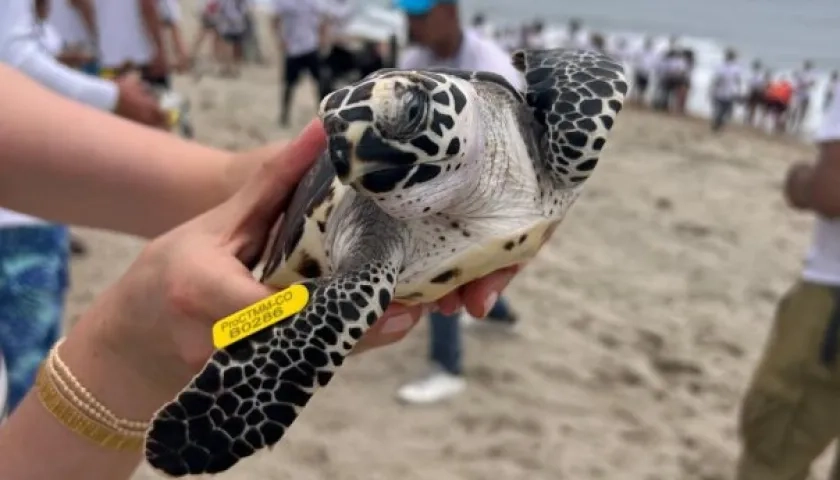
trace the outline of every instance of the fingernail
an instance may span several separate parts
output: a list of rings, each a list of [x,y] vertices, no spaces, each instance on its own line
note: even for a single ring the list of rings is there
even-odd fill
[[[499,297],[499,293],[493,292],[486,298],[484,304],[483,317],[486,317],[496,303]]]
[[[413,322],[412,316],[408,312],[394,317],[387,319],[385,324],[381,330],[381,334],[391,334],[404,332],[412,326]]]

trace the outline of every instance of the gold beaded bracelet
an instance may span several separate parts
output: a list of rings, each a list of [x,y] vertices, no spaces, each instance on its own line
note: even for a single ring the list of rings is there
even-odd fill
[[[75,433],[103,447],[123,451],[139,452],[143,450],[145,434],[148,424],[143,422],[120,419],[100,402],[78,381],[58,355],[58,348],[64,340],[62,338],[51,350],[48,356],[39,369],[35,385],[39,399],[46,409],[63,425]]]

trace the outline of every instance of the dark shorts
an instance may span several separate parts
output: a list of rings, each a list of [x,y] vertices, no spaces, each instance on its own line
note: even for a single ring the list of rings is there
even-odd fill
[[[201,16],[201,24],[204,29],[215,29],[215,23],[211,15],[205,14]]]
[[[759,89],[753,89],[748,93],[746,102],[749,107],[755,107],[764,104],[764,96],[763,92]]]
[[[767,99],[764,103],[766,109],[772,113],[781,114],[785,113],[788,109],[788,104],[778,100],[774,99]]]
[[[662,83],[662,88],[667,92],[672,92],[675,90],[682,88],[690,88],[690,82],[688,77],[680,75],[681,76],[667,76],[663,78]]]
[[[297,56],[290,56],[285,58],[285,65],[284,80],[287,85],[291,85],[296,84],[303,72],[307,70],[316,81],[320,81],[320,56],[318,50],[313,52]]]
[[[158,76],[160,75],[154,75],[149,72],[149,67],[144,65],[141,69],[141,77],[143,81],[153,86],[167,89],[171,89],[171,80],[170,75]]]
[[[634,88],[643,94],[646,91],[649,85],[650,81],[649,75],[644,73],[636,73],[634,80]]]
[[[243,44],[245,37],[245,32],[241,33],[232,33],[222,34],[222,38],[227,42],[234,45]]]

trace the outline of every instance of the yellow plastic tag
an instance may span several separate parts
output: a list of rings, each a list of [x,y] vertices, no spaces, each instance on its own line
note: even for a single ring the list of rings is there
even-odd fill
[[[213,327],[212,332],[214,347],[220,349],[277,323],[301,311],[307,304],[309,300],[309,291],[304,285],[296,284],[270,296],[216,322]]]

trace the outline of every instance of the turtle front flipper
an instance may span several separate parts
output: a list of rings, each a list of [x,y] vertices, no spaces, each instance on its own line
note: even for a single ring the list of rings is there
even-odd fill
[[[525,100],[541,133],[537,142],[539,154],[534,156],[545,160],[543,167],[561,188],[571,188],[583,184],[597,165],[602,150],[616,118],[622,107],[628,87],[623,66],[620,62],[603,53],[590,50],[570,50],[566,49],[526,50],[515,51],[512,57],[513,65],[524,74],[526,82]]]
[[[344,228],[336,241],[342,244],[334,253],[335,275],[301,282],[310,292],[308,304],[298,313],[266,329],[215,352],[203,369],[177,397],[158,411],[147,434],[146,459],[152,467],[170,476],[220,473],[229,469],[240,460],[277,443],[296,419],[318,387],[324,387],[366,331],[380,318],[392,299],[406,250],[404,230],[368,201],[360,196],[343,213],[340,220],[351,222],[353,228]]]

